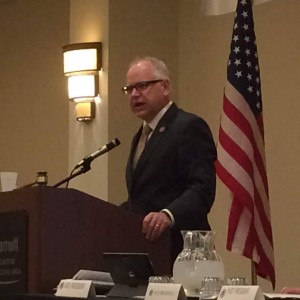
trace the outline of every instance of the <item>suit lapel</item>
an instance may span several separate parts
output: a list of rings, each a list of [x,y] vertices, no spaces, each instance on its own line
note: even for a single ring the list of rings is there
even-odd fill
[[[178,111],[178,110],[177,106],[173,103],[164,115],[157,125],[142,154],[133,173],[133,177],[132,179],[133,181],[138,177],[139,173],[143,170],[152,154],[155,153],[155,150],[159,149],[159,144],[163,142],[164,136],[167,132],[169,127],[170,122],[174,119]],[[137,135],[136,137],[137,141],[135,141],[135,146],[131,151],[130,158],[132,162],[132,157],[134,153],[134,150],[137,144],[138,140]],[[131,162],[131,166],[132,168],[132,164]]]
[[[131,146],[129,157],[127,164],[126,171],[127,185],[129,190],[131,189],[132,185],[133,175],[134,171],[133,166],[133,159],[135,152],[142,130],[142,126],[141,126],[136,134],[133,139]]]

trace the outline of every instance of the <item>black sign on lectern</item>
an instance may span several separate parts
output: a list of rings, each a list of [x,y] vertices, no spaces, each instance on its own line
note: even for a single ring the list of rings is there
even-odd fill
[[[25,211],[16,211],[10,212],[0,213],[0,294],[13,292],[14,293],[23,293],[27,291],[27,215]]]

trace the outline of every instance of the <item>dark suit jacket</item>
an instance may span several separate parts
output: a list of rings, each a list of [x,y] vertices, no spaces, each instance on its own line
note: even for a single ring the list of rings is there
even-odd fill
[[[177,108],[173,103],[159,122],[140,157],[135,170],[132,166],[132,160],[142,129],[141,127],[134,137],[126,170],[126,180],[128,192],[128,205],[131,210],[146,214],[153,211],[159,211],[166,208],[174,215],[175,225],[172,229],[175,257],[182,248],[182,238],[179,230],[209,230],[210,228],[207,217],[215,197],[216,174],[214,164],[216,157],[216,149],[210,129],[204,120],[197,116]]]

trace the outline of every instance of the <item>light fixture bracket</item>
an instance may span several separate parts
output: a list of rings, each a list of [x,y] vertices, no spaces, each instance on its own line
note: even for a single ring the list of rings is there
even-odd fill
[[[95,102],[81,102],[76,104],[76,109],[75,107],[76,113],[76,120],[80,122],[88,122],[95,118]]]

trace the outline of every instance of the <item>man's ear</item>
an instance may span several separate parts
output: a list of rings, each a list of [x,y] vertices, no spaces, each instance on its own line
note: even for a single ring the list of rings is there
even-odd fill
[[[165,79],[162,83],[163,91],[164,95],[169,95],[171,91],[171,85],[169,80],[167,79]]]

